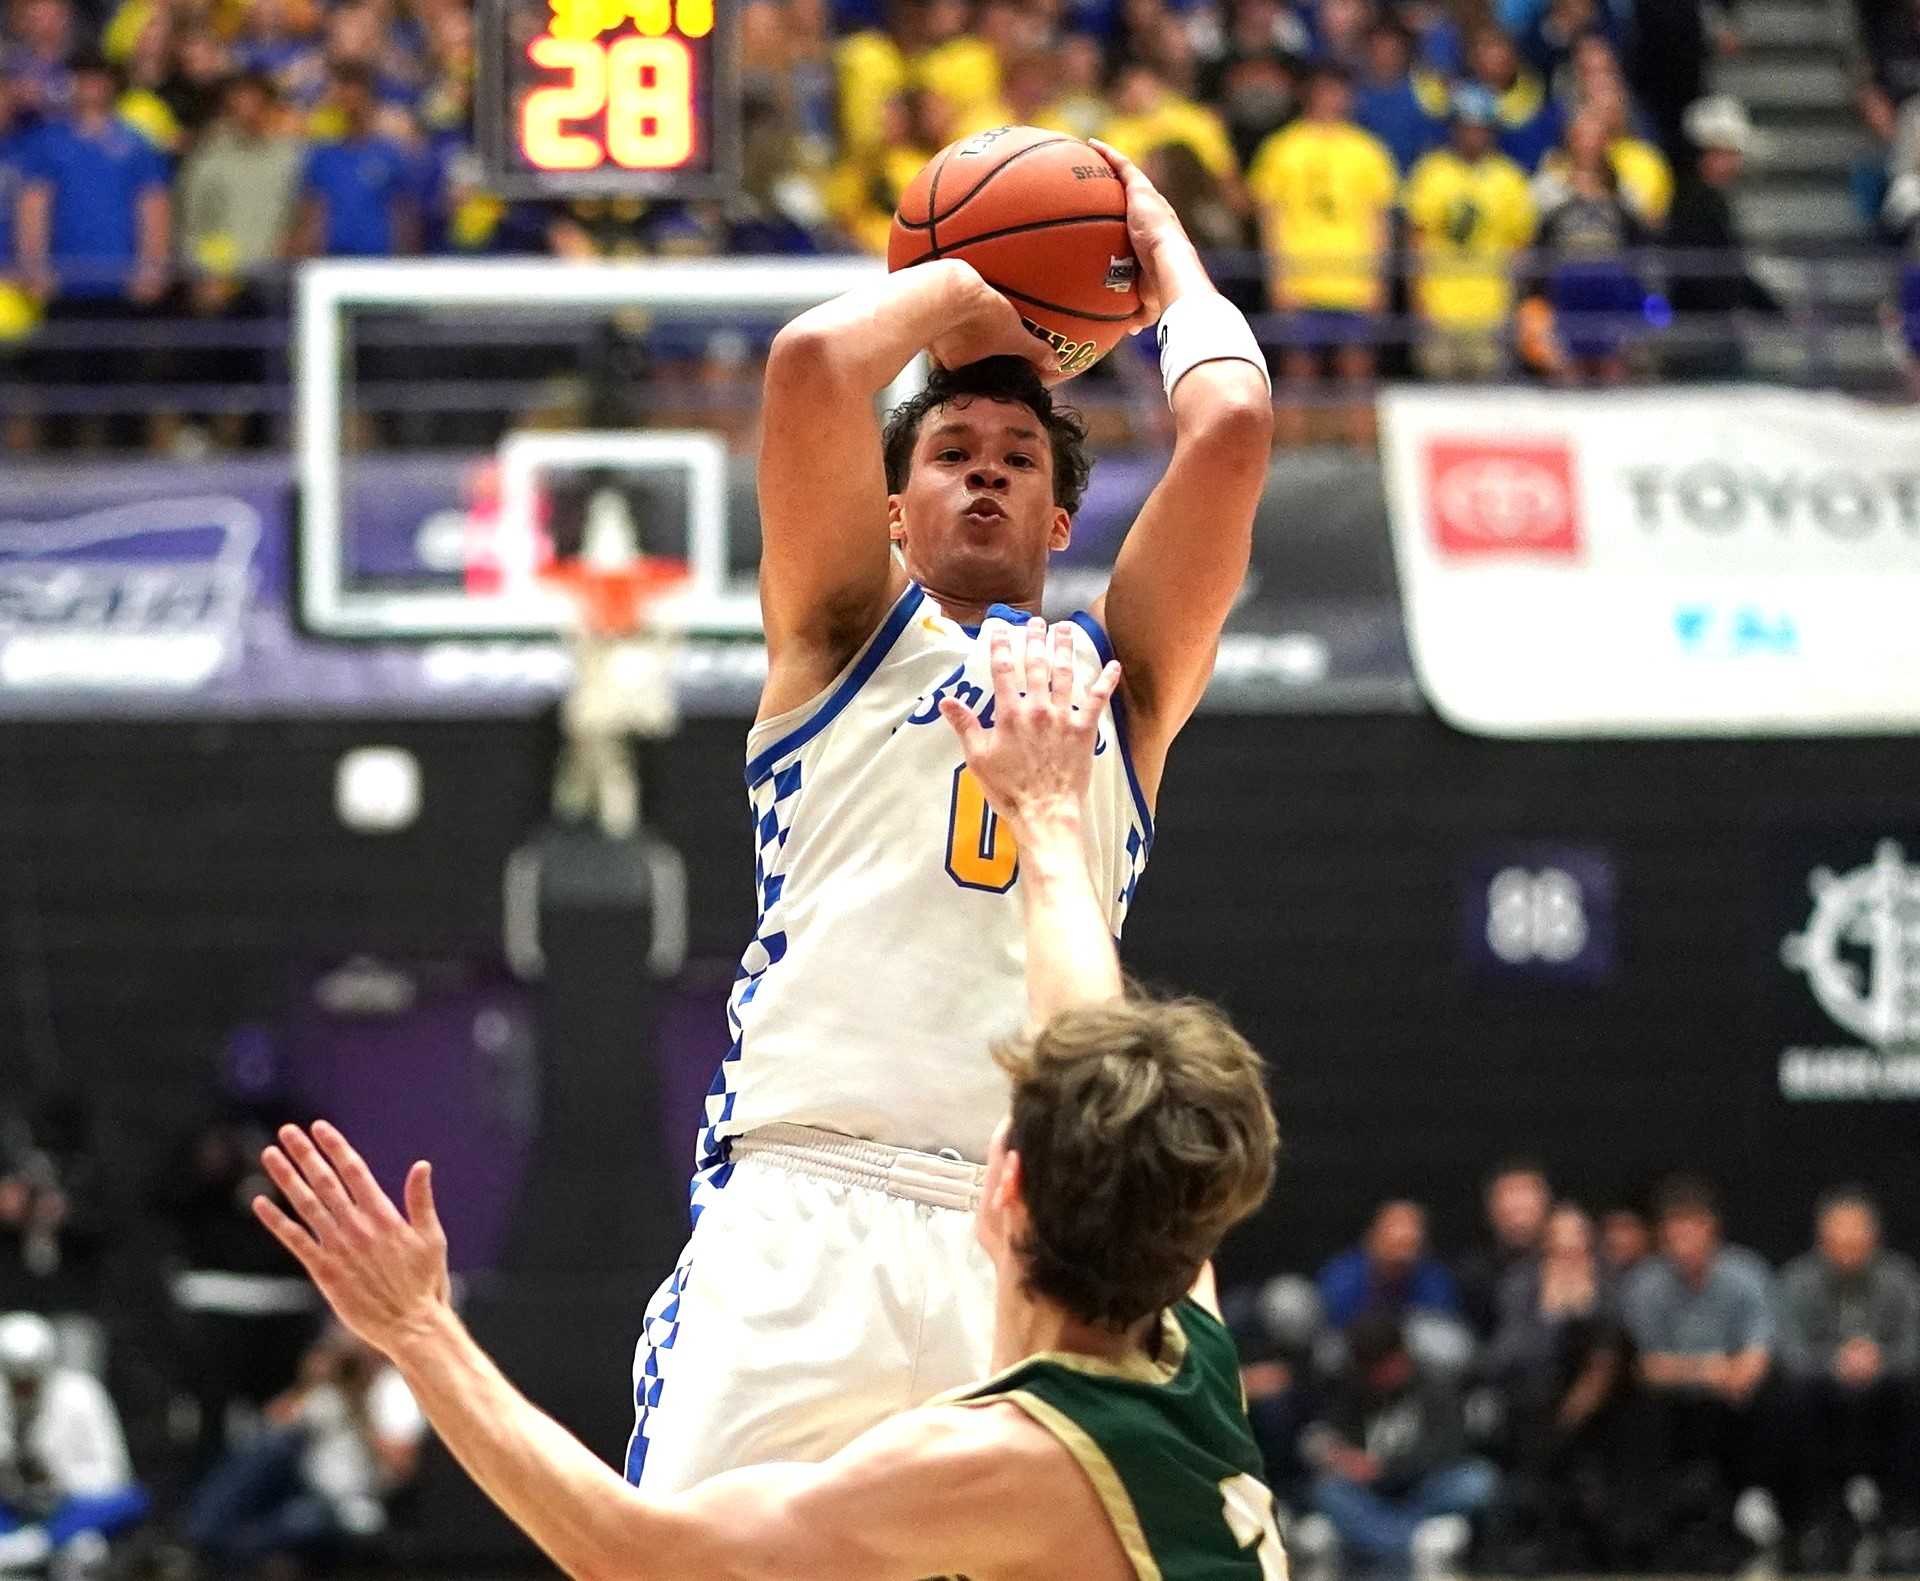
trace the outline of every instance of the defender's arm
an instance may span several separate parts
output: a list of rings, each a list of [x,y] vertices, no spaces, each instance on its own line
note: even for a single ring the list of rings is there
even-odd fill
[[[904,584],[904,573],[893,561],[885,528],[887,493],[874,400],[915,355],[928,348],[949,364],[1005,352],[1038,360],[1042,345],[1020,327],[1017,312],[964,261],[936,260],[900,272],[799,315],[776,335],[767,363],[758,489],[763,539],[760,592],[772,672],[763,716],[802,701],[830,678],[870,634]]]
[[[670,1500],[644,1497],[513,1387],[467,1331],[450,1305],[446,1249],[424,1164],[409,1173],[403,1217],[340,1132],[322,1122],[309,1134],[289,1125],[262,1160],[298,1219],[259,1197],[254,1212],[306,1269],[347,1328],[391,1358],[442,1441],[488,1496],[576,1581],[808,1581],[895,1581],[915,1575],[1001,1572],[1017,1547],[1028,1553],[1071,1518],[1077,1465],[1046,1435],[1011,1408],[921,1410],[885,1423],[821,1466],[772,1466],[732,1473]],[[1086,1494],[1072,1537],[1084,1547],[1098,1541],[1098,1509]]]
[[[1037,1029],[1062,1009],[1120,998],[1124,988],[1107,913],[1094,887],[1083,817],[1098,726],[1122,674],[1119,663],[1109,663],[1087,693],[1084,705],[1075,705],[1074,630],[1067,622],[1050,629],[1036,617],[1021,634],[1000,620],[988,623],[994,723],[986,729],[971,711],[952,699],[942,700],[942,713],[959,736],[968,766],[1018,844],[1026,944],[1029,1025]]]

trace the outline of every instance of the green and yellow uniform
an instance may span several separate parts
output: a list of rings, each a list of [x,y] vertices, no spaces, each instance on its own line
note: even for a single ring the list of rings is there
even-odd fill
[[[959,1406],[1012,1403],[1054,1436],[1073,1456],[1091,1482],[1140,1581],[1284,1581],[1288,1573],[1260,1455],[1247,1423],[1234,1342],[1220,1321],[1191,1299],[1163,1313],[1158,1359],[1113,1363],[1066,1353],[1043,1353],[939,1402]]]

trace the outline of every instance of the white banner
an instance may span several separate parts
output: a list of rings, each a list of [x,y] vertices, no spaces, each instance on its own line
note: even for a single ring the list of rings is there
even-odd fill
[[[1460,728],[1497,735],[1739,734],[1902,731],[1920,726],[1920,413],[1871,407],[1840,397],[1752,387],[1575,393],[1510,390],[1396,389],[1382,396],[1382,444],[1390,517],[1415,669],[1434,708]]]

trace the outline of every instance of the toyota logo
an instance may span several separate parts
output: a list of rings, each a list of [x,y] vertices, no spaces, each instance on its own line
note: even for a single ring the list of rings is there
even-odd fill
[[[1463,536],[1476,537],[1518,546],[1554,538],[1564,532],[1569,520],[1571,503],[1563,480],[1546,467],[1514,456],[1484,458],[1455,465],[1438,480],[1436,506],[1444,525]]]

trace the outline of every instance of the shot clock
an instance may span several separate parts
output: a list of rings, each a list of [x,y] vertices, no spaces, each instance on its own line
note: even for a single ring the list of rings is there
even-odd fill
[[[487,173],[496,190],[509,197],[672,196],[720,195],[732,184],[737,166],[738,110],[732,31],[734,0],[482,0],[478,114]]]

